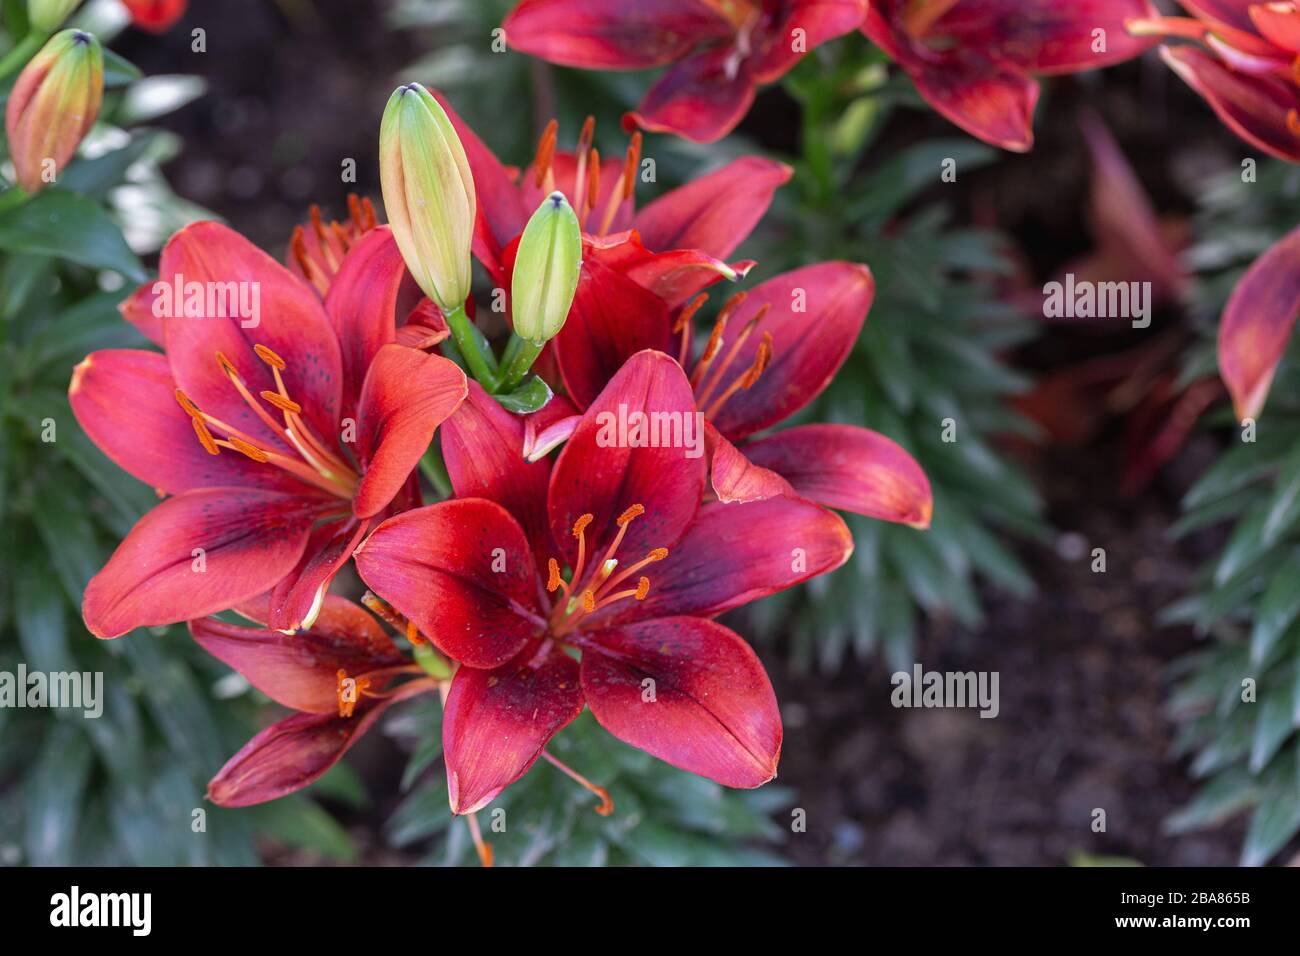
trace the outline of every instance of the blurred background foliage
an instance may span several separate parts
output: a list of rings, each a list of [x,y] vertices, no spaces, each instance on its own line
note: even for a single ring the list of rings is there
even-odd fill
[[[1176,665],[1170,710],[1183,727],[1174,747],[1178,756],[1190,756],[1190,771],[1202,784],[1195,799],[1167,822],[1172,834],[1212,827],[1246,811],[1250,817],[1240,860],[1249,866],[1269,862],[1300,829],[1300,562],[1300,368],[1294,343],[1276,376],[1265,407],[1252,429],[1239,426],[1225,401],[1204,420],[1224,442],[1219,456],[1183,497],[1183,520],[1173,529],[1180,538],[1227,528],[1226,538],[1193,581],[1187,596],[1166,611],[1167,624],[1191,624],[1204,645]],[[1300,168],[1265,160],[1253,178],[1233,165],[1190,184],[1190,192],[1201,197],[1196,243],[1187,256],[1199,279],[1192,316],[1201,336],[1185,358],[1184,382],[1216,372],[1215,339],[1219,317],[1233,287],[1251,262],[1296,225],[1300,207]]]

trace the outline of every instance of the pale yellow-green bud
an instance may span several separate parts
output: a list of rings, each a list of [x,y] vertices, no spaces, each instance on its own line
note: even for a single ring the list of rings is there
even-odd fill
[[[81,0],[28,0],[28,17],[32,28],[47,33],[53,32],[62,24],[78,5]]]
[[[421,84],[413,83],[395,89],[383,114],[380,133],[380,171],[384,206],[395,239],[407,266],[423,291],[445,312],[460,308],[469,296],[471,280],[471,249],[476,207],[474,185],[469,163],[452,123],[437,100]]]
[[[565,322],[577,288],[582,262],[582,239],[578,218],[563,194],[557,191],[546,197],[527,223],[519,243],[512,279],[511,308],[514,332],[524,340],[539,346],[558,334]]]

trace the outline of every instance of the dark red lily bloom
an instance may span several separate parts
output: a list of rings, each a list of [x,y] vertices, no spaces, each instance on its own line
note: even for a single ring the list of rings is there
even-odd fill
[[[471,382],[469,398],[442,430],[442,450],[457,498],[392,517],[373,531],[356,554],[357,568],[366,584],[460,664],[446,699],[443,736],[452,811],[466,814],[482,807],[533,765],[549,739],[587,707],[611,734],[672,764],[730,786],[757,787],[775,775],[783,735],[774,695],[757,657],[740,636],[709,619],[729,609],[841,566],[853,549],[847,528],[837,515],[794,495],[745,504],[701,503],[706,483],[706,460],[665,444],[631,447],[602,435],[604,414],[655,415],[680,424],[694,418],[695,397],[679,365],[663,353],[647,350],[632,357],[588,409],[557,459],[522,463],[523,425]]]
[[[190,633],[199,645],[246,677],[253,686],[296,713],[260,731],[223,766],[209,784],[207,797],[219,806],[242,807],[273,800],[308,786],[331,768],[392,704],[438,689],[438,685],[400,651],[376,620],[362,608],[336,595],[327,595],[313,625],[293,635],[258,627],[241,626],[210,617],[189,622]],[[395,684],[403,675],[421,675],[417,679]]]
[[[920,94],[941,114],[979,139],[1008,150],[1028,151],[1033,145],[1032,120],[1040,89],[1036,76],[1073,73],[1105,67],[1136,56],[1153,44],[1149,39],[1130,36],[1124,27],[1128,19],[1153,16],[1158,12],[1144,0],[875,0],[861,30],[908,73]]]
[[[75,370],[69,392],[73,412],[88,435],[115,463],[168,497],[139,521],[87,588],[82,609],[88,629],[100,637],[115,637],[139,626],[166,624],[223,611],[271,590],[270,626],[288,630],[310,622],[331,579],[365,532],[395,502],[413,504],[409,477],[439,424],[456,409],[466,393],[466,377],[453,362],[396,343],[395,310],[408,275],[388,228],[371,229],[348,253],[325,301],[263,252],[225,226],[207,222],[190,225],[172,237],[162,254],[158,295],[177,289],[174,308],[161,310],[165,353],[110,349],[90,354]],[[242,310],[245,295],[257,304],[255,316]]]
[[[1244,139],[1273,156],[1300,163],[1300,66],[1300,10],[1295,3],[1243,0],[1179,0],[1194,17],[1150,17],[1129,25],[1130,30],[1139,34],[1200,41],[1206,49],[1188,45],[1161,48],[1161,54],[1170,67],[1210,104],[1223,123]]]
[[[753,260],[725,261],[764,214],[776,189],[790,178],[792,170],[785,164],[757,157],[745,157],[663,195],[637,211],[634,190],[640,174],[641,134],[634,134],[623,158],[601,159],[593,144],[594,120],[589,116],[580,133],[575,151],[558,150],[558,124],[552,119],[542,134],[534,160],[521,172],[502,163],[440,94],[434,92],[457,130],[472,170],[478,202],[473,251],[498,287],[508,288],[514,254],[524,226],[544,197],[557,189],[565,194],[578,216],[584,235],[584,276],[588,281],[578,295],[595,291],[606,301],[653,298],[638,292],[638,286],[676,307],[713,282],[743,277],[754,264]]]
[[[139,29],[156,34],[164,33],[169,29],[185,14],[187,7],[187,0],[121,0],[131,16],[132,23]]]
[[[724,263],[762,218],[776,190],[790,178],[789,166],[748,156],[670,191],[637,211],[617,190],[598,202],[587,202],[583,268],[566,325],[548,347],[542,374],[567,393],[529,420],[528,453],[538,458],[568,437],[579,417],[631,356],[648,347],[673,355],[688,372],[699,406],[727,442],[737,442],[783,421],[813,400],[828,384],[853,349],[874,295],[874,283],[866,266],[838,261],[797,269],[756,286],[728,309],[709,345],[697,359],[692,356],[690,316],[701,303],[682,308],[701,289],[723,276]],[[715,490],[725,498],[761,495],[763,489],[790,491],[767,470],[779,471],[798,492],[830,506],[921,527],[929,525],[932,508],[931,488],[920,466],[895,443],[869,429],[824,425],[794,427],[745,447],[753,462],[727,454],[716,460]],[[554,127],[548,127],[537,157],[519,183],[445,101],[441,99],[467,152],[480,202],[474,251],[501,287],[507,286],[514,246],[530,210],[554,187],[579,198],[588,193],[599,159],[590,148],[592,124],[585,125],[576,154],[556,152]],[[593,234],[592,217],[602,206],[617,234]],[[622,185],[632,181],[635,161],[611,164]],[[758,464],[747,484],[724,469],[745,469]],[[747,273],[754,263],[746,260],[729,267],[736,278]]]
[[[749,109],[758,86],[780,80],[810,49],[859,27],[867,11],[867,0],[656,0],[522,0],[503,22],[509,46],[556,64],[596,70],[636,70],[670,66],[645,95],[638,111],[628,114],[628,121],[648,130],[673,133],[696,142],[714,142],[733,130]]]

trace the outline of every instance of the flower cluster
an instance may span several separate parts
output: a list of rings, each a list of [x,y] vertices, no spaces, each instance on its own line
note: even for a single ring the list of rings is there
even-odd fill
[[[512,175],[440,97],[413,83],[394,92],[380,135],[387,226],[365,201],[352,200],[347,221],[326,223],[317,209],[293,234],[283,266],[225,226],[203,221],[180,230],[163,249],[158,278],[124,300],[122,314],[162,350],[95,351],[76,367],[68,395],[83,430],[118,466],[157,489],[162,501],[138,522],[86,589],[82,614],[91,632],[108,639],[140,627],[188,621],[194,640],[295,714],[258,733],[211,781],[211,800],[236,807],[279,797],[315,781],[394,703],[437,690],[444,701],[443,742],[452,812],[474,814],[543,757],[611,803],[607,794],[546,752],[547,742],[586,707],[613,736],[673,764],[732,787],[757,787],[776,775],[783,733],[774,691],[753,649],[717,615],[843,565],[853,546],[839,509],[924,528],[933,509],[928,481],[912,457],[883,435],[850,425],[806,424],[755,437],[802,409],[827,385],[856,343],[875,289],[866,265],[828,261],[775,277],[726,299],[702,345],[692,332],[713,283],[740,280],[756,263],[728,260],[791,172],[782,164],[746,157],[636,208],[640,133],[619,160],[600,160],[588,119],[574,153],[557,149],[557,125],[547,126],[532,165]],[[475,324],[467,263],[472,252],[507,299],[511,331]],[[426,506],[417,467],[426,456],[444,470],[450,493]],[[365,610],[330,589],[349,562],[366,585]]]

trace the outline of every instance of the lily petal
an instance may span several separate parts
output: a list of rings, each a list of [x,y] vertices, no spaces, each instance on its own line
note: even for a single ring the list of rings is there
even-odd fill
[[[591,627],[606,627],[615,622],[681,615],[710,617],[841,567],[853,551],[853,540],[843,520],[835,513],[804,499],[778,497],[744,503],[712,503],[704,505],[691,529],[663,561],[655,564],[647,572],[652,583],[647,598],[641,602],[617,602],[595,613]]]
[[[729,38],[734,28],[701,0],[657,0],[653,4],[637,0],[522,0],[503,22],[509,47],[557,64],[592,69],[645,69],[677,61],[695,46]]]
[[[153,309],[158,295],[154,292],[155,283],[149,282],[140,286],[117,306],[123,318],[132,325],[149,341],[161,347],[165,345],[165,336],[163,320]]]
[[[1300,229],[1295,229],[1273,246],[1251,265],[1230,296],[1219,327],[1218,350],[1220,373],[1230,392],[1239,419],[1256,418],[1265,403],[1275,371],[1285,351],[1300,311]]]
[[[207,797],[220,807],[243,807],[266,802],[300,790],[314,782],[338,762],[350,747],[373,726],[389,707],[401,701],[436,690],[435,682],[419,680],[402,685],[391,697],[380,699],[362,697],[352,717],[322,714],[302,713],[286,718],[258,733],[226,763],[208,785]]]
[[[189,416],[179,407],[175,395],[176,386],[167,359],[161,353],[125,349],[95,351],[75,367],[69,390],[71,408],[83,430],[112,461],[134,477],[163,492],[174,494],[199,488],[219,486],[257,487],[291,492],[305,490],[307,486],[285,472],[237,454],[209,455],[196,436]]]
[[[277,702],[301,712],[333,714],[338,712],[337,670],[342,669],[353,677],[405,664],[404,657],[372,616],[355,604],[335,595],[328,595],[313,627],[290,636],[279,631],[235,625],[210,617],[189,621],[189,630],[196,643],[247,678],[252,685]]]
[[[586,247],[589,261],[598,261],[632,280],[664,301],[669,310],[678,308],[705,288],[723,279],[734,281],[746,275],[755,264],[754,260],[743,260],[730,264],[699,249],[686,248],[654,253],[646,248],[635,229],[621,234],[587,240]]]
[[[769,437],[743,446],[744,455],[754,464],[771,470],[788,479],[798,494],[826,506],[918,528],[928,528],[933,510],[932,490],[924,472],[915,459],[891,439],[868,429],[850,425],[816,424],[785,429]]]
[[[1259,2],[1250,4],[1247,10],[1250,19],[1258,31],[1271,43],[1291,53],[1300,53],[1300,10],[1292,3],[1280,3]]]
[[[561,375],[570,397],[579,408],[586,408],[630,357],[645,349],[668,349],[672,338],[668,307],[659,297],[595,258],[584,259],[574,300],[563,328],[552,341]]]
[[[756,57],[753,67],[755,81],[764,84],[774,82],[782,77],[809,51],[828,41],[857,29],[862,23],[869,6],[867,0],[796,0],[779,5],[778,19],[764,31],[761,53]]]
[[[82,610],[87,628],[98,637],[117,637],[137,627],[169,624],[220,612],[262,593],[292,570],[305,548],[312,525],[323,511],[336,505],[330,499],[243,488],[203,488],[169,498],[147,513],[131,530],[104,567],[86,586]]]
[[[467,378],[458,366],[445,358],[391,343],[380,348],[369,368],[361,391],[357,424],[357,455],[365,470],[353,500],[353,512],[360,518],[373,517],[385,508],[402,487],[428,447],[438,426],[451,416],[468,393]]]
[[[343,366],[337,338],[318,297],[279,263],[234,231],[214,222],[196,222],[179,230],[168,242],[161,256],[160,281],[174,288],[183,282],[186,302],[172,302],[172,313],[164,318],[167,353],[177,385],[202,409],[272,447],[281,447],[278,439],[243,400],[218,362],[218,352],[232,363],[255,396],[261,390],[277,390],[270,368],[254,354],[253,345],[262,343],[288,363],[281,373],[291,399],[303,407],[303,417],[321,437],[335,436],[339,418]],[[256,304],[255,315],[239,317],[240,289],[247,305]],[[190,290],[203,293],[190,302]]]
[[[1300,97],[1294,88],[1270,78],[1246,75],[1229,69],[1214,57],[1192,46],[1161,47],[1161,56],[1174,71],[1208,102],[1223,123],[1245,140],[1272,155],[1291,162],[1300,162],[1300,138],[1290,131],[1287,120],[1288,114],[1300,107]]]
[[[596,720],[612,735],[671,764],[731,787],[754,788],[776,776],[783,733],[774,691],[755,653],[737,634],[714,622],[691,617],[672,617],[583,635],[582,690]]]
[[[453,814],[473,813],[483,808],[510,784],[521,778],[539,757],[548,741],[583,711],[578,663],[549,641],[543,641],[539,648],[527,650],[513,661],[489,671],[463,667],[456,671],[444,706],[443,745],[447,770],[449,801]]]
[[[334,577],[350,557],[370,526],[371,519],[359,520],[349,516],[344,519],[321,523],[315,528],[297,565],[275,585],[269,595],[268,627],[292,633],[311,620],[319,609]]]
[[[697,249],[719,259],[728,257],[751,232],[766,212],[776,190],[790,180],[793,170],[789,165],[760,157],[748,156],[734,160],[716,171],[692,180],[652,201],[636,214],[634,226],[647,248],[657,250]]]
[[[619,550],[620,557],[633,556],[638,560],[654,548],[675,546],[697,514],[705,480],[704,435],[700,427],[698,456],[688,447],[629,447],[635,415],[658,422],[675,418],[682,424],[678,437],[684,444],[688,429],[699,427],[693,395],[679,364],[660,351],[641,351],[627,361],[588,409],[557,459],[551,476],[548,505],[552,534],[567,563],[574,566],[578,544],[571,531],[578,517],[589,513],[594,517],[586,538],[589,554],[598,555],[617,533],[616,520],[627,508],[640,504],[646,512],[628,525]],[[629,424],[628,434],[620,437],[617,422],[621,418]]]
[[[711,483],[718,500],[725,503],[740,503],[780,496],[797,497],[796,493],[790,482],[776,472],[755,464],[709,424],[707,429],[711,458]]]
[[[851,352],[874,298],[874,279],[866,265],[844,262],[825,262],[787,272],[753,288],[730,320],[730,327],[738,330],[764,306],[771,307],[764,319],[746,341],[714,390],[700,403],[719,431],[733,441],[776,424],[806,405],[824,389]],[[763,333],[772,335],[772,353],[770,365],[749,389],[736,392],[715,412],[706,407],[755,361]]]
[[[737,63],[734,50],[728,46],[717,46],[692,55],[677,63],[660,77],[645,95],[637,111],[628,114],[625,120],[651,132],[669,132],[698,143],[713,143],[733,130],[749,110],[755,95],[754,78],[745,60]]]
[[[470,381],[468,398],[444,424],[441,436],[441,447],[453,490],[457,498],[483,498],[501,505],[520,522],[540,562],[552,554],[546,508],[550,462],[524,462],[524,419],[508,412],[475,382]]]
[[[527,539],[516,520],[497,503],[477,498],[461,498],[402,513],[382,523],[353,555],[358,572],[369,588],[409,619],[445,653],[469,667],[494,668],[507,662],[544,629],[538,603],[538,577]]]
[[[343,378],[343,415],[354,416],[364,379],[371,362],[382,346],[395,341],[399,293],[405,284],[407,291],[417,288],[409,274],[389,227],[382,226],[368,231],[348,252],[332,282],[325,300],[325,308],[340,343]]]

